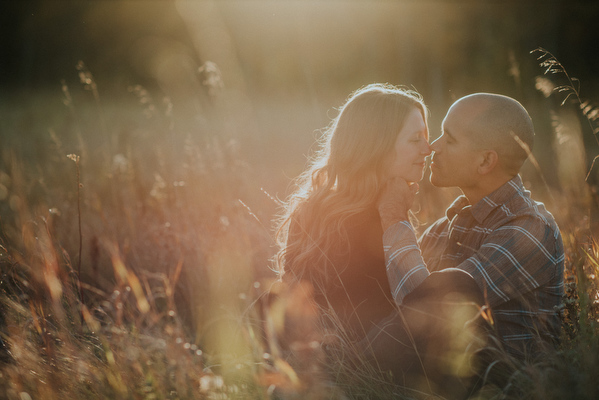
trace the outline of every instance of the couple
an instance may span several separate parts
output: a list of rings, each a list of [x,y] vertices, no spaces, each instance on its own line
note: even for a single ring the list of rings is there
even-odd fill
[[[552,216],[542,204],[531,199],[518,174],[532,147],[534,132],[532,121],[520,102],[505,96],[482,93],[466,96],[453,103],[443,121],[441,136],[429,145],[426,107],[418,93],[389,85],[371,84],[353,93],[328,128],[309,167],[297,181],[298,187],[289,199],[278,233],[280,249],[278,260],[286,279],[307,280],[314,286],[314,300],[338,335],[357,345],[364,358],[385,372],[391,371],[396,382],[410,387],[411,370],[429,368],[425,358],[431,356],[439,364],[440,352],[458,339],[460,328],[450,327],[452,320],[459,320],[459,305],[476,305],[472,318],[495,338],[494,342],[506,353],[522,360],[536,350],[539,338],[551,341],[558,337],[560,326],[556,307],[562,302],[564,253],[560,232]],[[409,210],[425,168],[425,159],[431,154],[430,181],[436,187],[459,187],[462,193],[447,210],[445,216],[428,227],[419,238],[409,220]],[[448,358],[460,358],[454,351]]]

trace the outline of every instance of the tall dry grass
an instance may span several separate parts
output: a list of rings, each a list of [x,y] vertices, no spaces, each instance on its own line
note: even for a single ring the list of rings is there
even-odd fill
[[[63,81],[64,115],[40,142],[38,152],[48,152],[41,161],[25,161],[26,152],[4,148],[2,163],[2,320],[3,358],[1,386],[7,398],[185,398],[222,397],[231,398],[264,397],[267,389],[257,384],[264,351],[258,346],[261,326],[253,321],[251,302],[264,290],[260,282],[268,272],[269,231],[258,222],[275,207],[260,190],[247,190],[255,183],[252,170],[239,157],[234,139],[201,132],[189,132],[174,125],[169,100],[155,104],[145,89],[134,86],[128,107],[134,122],[110,118],[110,108],[104,106],[92,74],[81,62],[77,67],[82,87],[69,88]],[[249,212],[247,204],[265,203],[265,207]]]
[[[310,304],[308,287],[291,288],[273,279],[268,260],[274,252],[268,225],[277,203],[260,191],[262,177],[240,156],[239,144],[221,125],[200,121],[197,129],[180,123],[170,99],[155,100],[143,86],[131,87],[129,102],[105,104],[90,71],[81,63],[76,67],[81,86],[62,85],[62,111],[42,128],[44,146],[3,149],[0,171],[1,264],[0,299],[0,397],[8,399],[108,398],[115,399],[361,399],[434,398],[430,393],[391,386],[389,378],[364,365],[349,369],[324,357],[321,342],[345,343],[342,332],[332,338],[321,336],[318,313]],[[590,221],[594,187],[585,185],[586,166],[561,161],[561,180],[570,184],[564,191],[553,191],[550,207],[561,224],[567,253],[566,264],[567,293],[563,308],[563,336],[559,348],[527,362],[505,359],[509,374],[506,388],[485,384],[474,399],[551,398],[593,399],[598,397],[599,355],[599,248]],[[558,154],[565,161],[569,151],[585,154],[579,127],[564,117],[563,108],[556,108],[554,116]],[[582,101],[568,76],[574,94],[549,81],[538,80],[539,87],[551,87],[578,100],[573,106],[595,127],[593,108]],[[352,354],[350,344],[335,354],[337,362]],[[556,67],[551,55],[542,52],[544,67]],[[223,85],[217,83],[208,88],[209,96],[217,96]]]

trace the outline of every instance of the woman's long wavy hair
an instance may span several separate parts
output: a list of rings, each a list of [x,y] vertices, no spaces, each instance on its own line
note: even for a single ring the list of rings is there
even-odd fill
[[[415,107],[419,109],[426,121],[426,107],[421,97],[417,92],[385,84],[371,84],[352,93],[325,131],[318,143],[319,147],[309,163],[309,167],[297,178],[295,190],[284,204],[283,214],[279,217],[276,238],[279,249],[276,259],[279,275],[283,276],[286,270],[298,279],[306,272],[327,279],[327,268],[330,263],[327,257],[331,250],[348,241],[343,226],[345,219],[374,205],[383,184],[383,173],[395,150],[395,142],[409,112]]]

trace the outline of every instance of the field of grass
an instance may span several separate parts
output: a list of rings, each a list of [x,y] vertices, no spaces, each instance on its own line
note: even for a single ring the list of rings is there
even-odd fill
[[[21,104],[0,104],[4,118],[0,168],[1,266],[0,297],[0,399],[315,399],[434,398],[429,394],[404,391],[365,371],[339,371],[335,376],[324,372],[314,313],[301,290],[292,290],[276,280],[271,259],[275,251],[270,224],[287,183],[272,169],[289,154],[284,151],[261,166],[258,150],[264,142],[231,133],[228,116],[211,96],[204,98],[203,109],[216,118],[183,118],[169,99],[155,99],[142,87],[133,87],[116,102],[101,97],[89,71],[82,65],[78,66],[82,85],[40,95]],[[485,387],[476,399],[595,399],[599,397],[599,244],[593,235],[592,187],[586,187],[584,168],[566,160],[580,160],[579,128],[558,111],[554,115],[562,189],[544,188],[548,206],[560,224],[566,248],[567,295],[563,307],[564,326],[561,347],[525,364],[509,360],[510,378],[507,388]],[[533,163],[524,180],[542,181]],[[422,205],[421,217],[439,213]],[[592,108],[585,111],[593,128]]]

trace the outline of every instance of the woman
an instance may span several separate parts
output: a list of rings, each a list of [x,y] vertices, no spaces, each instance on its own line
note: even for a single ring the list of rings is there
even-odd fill
[[[316,302],[344,336],[351,340],[360,340],[377,323],[393,311],[394,305],[387,279],[382,241],[383,232],[376,204],[377,198],[387,179],[398,176],[409,182],[422,180],[426,158],[429,154],[426,108],[419,93],[385,84],[371,84],[353,93],[325,132],[318,151],[312,159],[309,168],[297,179],[297,189],[288,200],[277,234],[280,250],[277,257],[281,273],[287,278],[308,280],[314,286]]]

